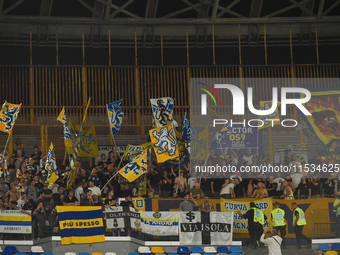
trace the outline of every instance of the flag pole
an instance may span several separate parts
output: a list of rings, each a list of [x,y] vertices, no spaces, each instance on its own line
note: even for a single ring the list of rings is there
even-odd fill
[[[5,155],[7,147],[11,134],[10,132],[8,135],[8,136],[4,150],[3,158],[4,156],[5,158]]]
[[[117,171],[107,182],[102,188],[100,191],[101,193],[103,190],[107,185],[119,172],[119,170],[117,170]]]

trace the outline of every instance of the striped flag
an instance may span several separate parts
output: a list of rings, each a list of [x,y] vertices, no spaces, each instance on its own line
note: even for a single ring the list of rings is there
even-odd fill
[[[31,216],[27,214],[23,213],[19,210],[0,210],[0,233],[14,233],[27,234],[32,232],[32,223]]]
[[[84,244],[100,242],[105,242],[104,229],[103,225],[102,212],[102,206],[56,206],[59,220],[60,233],[62,245],[74,243],[77,244]]]
[[[54,148],[52,142],[51,145],[50,145],[47,157],[45,167],[48,172],[47,180],[50,184],[51,185],[59,178],[58,174],[56,161]]]

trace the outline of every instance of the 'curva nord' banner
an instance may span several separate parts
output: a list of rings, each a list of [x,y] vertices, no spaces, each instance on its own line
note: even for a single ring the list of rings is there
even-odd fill
[[[270,198],[267,198],[263,199],[257,199],[259,200],[249,199],[236,200],[226,199],[221,199],[221,211],[224,212],[234,212],[233,232],[236,233],[248,233],[248,220],[246,219],[241,218],[237,213],[237,211],[241,211],[241,213],[245,214],[250,208],[250,202],[254,201],[256,205],[256,207],[262,210],[267,217],[267,220],[265,221],[264,230],[269,230],[271,225],[271,218],[270,214],[272,210],[272,199]]]

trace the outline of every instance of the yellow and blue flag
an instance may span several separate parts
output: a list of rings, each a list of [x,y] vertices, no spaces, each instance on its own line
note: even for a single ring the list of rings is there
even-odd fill
[[[232,129],[231,125],[227,124],[225,124],[221,130],[216,133],[214,139],[211,144],[211,149],[213,149],[216,145],[220,144],[226,133],[227,132]]]
[[[182,131],[182,136],[187,138],[191,138],[190,137],[195,135],[196,133],[195,129],[193,127],[190,122],[188,118],[187,113],[185,113],[183,122]]]
[[[323,143],[325,147],[330,148],[333,142],[340,142],[340,101],[340,88],[336,89],[326,89],[310,90],[311,94],[311,98],[309,102],[303,104],[305,108],[313,115],[307,116],[302,113],[301,114],[305,122],[308,126],[314,133],[319,140]],[[305,94],[300,94],[296,97],[300,98],[304,98]]]
[[[120,174],[130,182],[132,182],[139,177],[145,173],[146,173],[147,169],[147,149],[140,154],[132,161],[123,167],[119,172],[119,174]]]
[[[177,141],[174,129],[171,123],[168,125],[149,130],[150,138],[151,138],[151,142],[155,151],[158,163],[160,163],[179,156],[179,153]]]
[[[0,210],[0,233],[12,233],[23,234],[27,234],[32,232],[32,220],[30,215],[24,213],[19,210],[5,210],[7,211]]]
[[[70,164],[71,170],[68,176],[67,181],[67,189],[71,188],[73,182],[75,178],[75,164],[77,156],[78,156],[79,150],[80,145],[82,137],[84,123],[86,122],[87,112],[88,109],[90,104],[91,98],[89,98],[84,114],[83,120],[81,126],[78,137],[76,138],[76,142],[74,148],[72,158]]]
[[[259,128],[259,129],[263,129],[269,127],[279,124],[280,124],[280,118],[278,110],[279,105],[280,107],[280,103],[279,101],[276,110],[272,114],[266,115],[261,115],[260,118],[263,121],[264,125],[260,127]],[[260,101],[260,109],[263,110],[267,110],[271,108],[272,106],[272,101]],[[277,121],[271,121],[273,120],[279,120]]]
[[[106,105],[108,115],[108,119],[110,127],[111,132],[113,136],[118,133],[122,124],[123,120],[124,114],[121,108],[120,107],[121,104],[123,99],[120,100]]]
[[[64,245],[73,243],[78,244],[84,244],[101,242],[105,242],[104,229],[102,215],[102,206],[57,206],[57,210],[59,221],[60,232],[61,240],[61,244]]]
[[[72,122],[70,119],[68,125],[71,137],[71,145],[66,147],[70,147],[71,148],[66,148],[67,150],[65,151],[73,151],[76,145],[78,136],[81,136],[80,139],[78,155],[80,157],[97,157],[98,155],[98,145],[96,136],[95,125],[93,125],[88,129],[83,131],[82,133],[74,127]]]
[[[12,130],[17,119],[18,114],[21,108],[22,104],[12,104],[5,101],[5,102],[2,107],[0,114],[0,131],[7,133],[12,133]]]
[[[151,148],[152,146],[151,142],[147,143],[146,143],[139,145],[134,145],[128,144],[125,151],[123,155],[123,158],[138,154],[145,150]]]
[[[206,126],[204,130],[199,134],[193,138],[190,139],[190,159],[193,160],[202,160],[206,159],[209,155],[210,150],[209,149],[209,133],[208,126]]]
[[[56,161],[54,147],[53,148],[53,143],[51,143],[48,153],[46,161],[45,168],[48,172],[47,180],[51,185],[59,178],[58,174]]]
[[[64,106],[57,119],[57,120],[63,124],[63,128],[64,138],[65,146],[72,146],[72,135],[68,126],[65,110]]]

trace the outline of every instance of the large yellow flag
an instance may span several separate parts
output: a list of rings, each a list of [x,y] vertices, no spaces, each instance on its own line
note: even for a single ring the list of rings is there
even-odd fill
[[[22,104],[12,104],[5,101],[5,102],[2,107],[0,114],[0,131],[7,133],[12,133],[12,130],[17,118],[17,116],[21,108]]]
[[[82,131],[82,133],[74,127],[72,122],[73,121],[69,120],[68,127],[69,128],[72,146],[70,146],[69,149],[67,145],[66,147],[66,151],[74,151],[77,142],[77,138],[79,135],[81,136],[79,140],[79,149],[78,156],[81,157],[97,157],[98,155],[98,146],[95,129],[95,125],[92,125],[89,129],[85,130]]]
[[[210,144],[209,143],[209,135],[208,126],[206,126],[204,130],[198,135],[190,139],[190,159],[199,160],[204,160],[208,157],[209,153]]]
[[[160,163],[179,156],[178,144],[177,141],[175,133],[172,124],[171,124],[153,129],[152,128],[149,132],[150,136],[153,147],[154,148],[158,163]]]
[[[119,172],[119,174],[120,174],[130,182],[132,182],[139,177],[144,174],[147,170],[147,149],[140,154],[131,162],[124,166]]]

